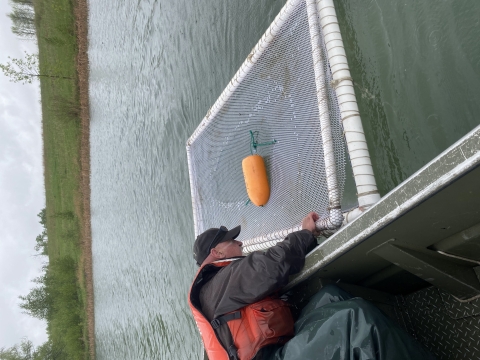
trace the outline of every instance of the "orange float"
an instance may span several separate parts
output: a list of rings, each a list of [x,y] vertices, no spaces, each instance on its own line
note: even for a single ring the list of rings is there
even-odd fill
[[[243,159],[242,163],[242,167],[247,191],[250,201],[257,206],[264,206],[268,202],[270,195],[270,191],[265,164],[263,159],[259,154],[254,154]]]

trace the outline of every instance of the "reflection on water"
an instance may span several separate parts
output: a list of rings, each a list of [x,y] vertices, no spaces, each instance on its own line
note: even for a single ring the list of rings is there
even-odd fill
[[[199,337],[187,306],[186,296],[195,268],[191,253],[193,230],[185,142],[283,5],[283,0],[257,0],[220,2],[202,1],[126,1],[120,2],[90,2],[90,20],[92,209],[96,334],[98,359],[190,359],[202,356]],[[408,0],[404,2],[338,0],[336,4],[376,173],[382,193],[387,192],[478,123],[480,48],[477,43],[480,33],[480,2],[473,0],[460,2],[429,0]],[[350,198],[355,192],[350,183]]]

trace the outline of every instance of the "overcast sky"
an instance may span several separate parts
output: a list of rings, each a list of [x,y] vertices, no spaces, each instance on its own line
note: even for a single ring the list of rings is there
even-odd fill
[[[45,205],[43,175],[41,127],[41,114],[38,82],[31,85],[12,84],[0,70],[0,287],[0,348],[9,347],[19,342],[24,336],[38,346],[47,340],[45,323],[22,313],[19,307],[19,295],[26,295],[32,286],[31,280],[40,275],[43,258],[34,256],[35,237],[43,231],[36,215]],[[0,0],[0,63],[6,63],[9,55],[14,58],[23,57],[23,52],[37,52],[36,45],[33,41],[18,40],[10,31],[11,23],[7,15],[11,10],[8,0]]]

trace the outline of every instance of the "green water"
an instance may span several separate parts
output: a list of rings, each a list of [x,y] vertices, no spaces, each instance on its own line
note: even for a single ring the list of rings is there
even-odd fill
[[[389,1],[363,1],[353,0],[335,2],[348,59],[355,85],[357,98],[377,180],[381,194],[385,194],[480,123],[479,111],[480,107],[480,2],[472,0],[465,1],[409,0],[399,2]]]
[[[191,251],[194,235],[185,143],[283,5],[283,1],[261,0],[228,1],[126,1],[120,2],[90,2],[90,59],[92,221],[97,359],[189,359],[202,357],[200,340],[187,306],[186,294],[195,271]],[[480,70],[480,1],[410,0],[401,2],[344,0],[335,2],[380,191],[386,193],[478,124],[480,86],[478,82]],[[344,204],[353,204],[355,191],[350,180]]]

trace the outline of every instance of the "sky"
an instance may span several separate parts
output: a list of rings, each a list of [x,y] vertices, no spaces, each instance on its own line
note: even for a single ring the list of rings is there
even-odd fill
[[[28,85],[12,83],[0,70],[0,347],[10,347],[20,342],[22,338],[29,338],[37,347],[47,340],[46,323],[24,314],[19,307],[19,296],[27,294],[34,284],[30,281],[40,275],[41,265],[47,259],[34,253],[35,239],[42,231],[37,215],[45,205],[45,195],[43,173],[41,127],[41,114],[39,90],[39,82]],[[12,11],[8,0],[0,0],[0,63],[6,64],[8,57],[16,58],[23,57],[25,50],[29,53],[37,52],[36,42],[17,39],[11,32],[11,20],[5,15]]]

